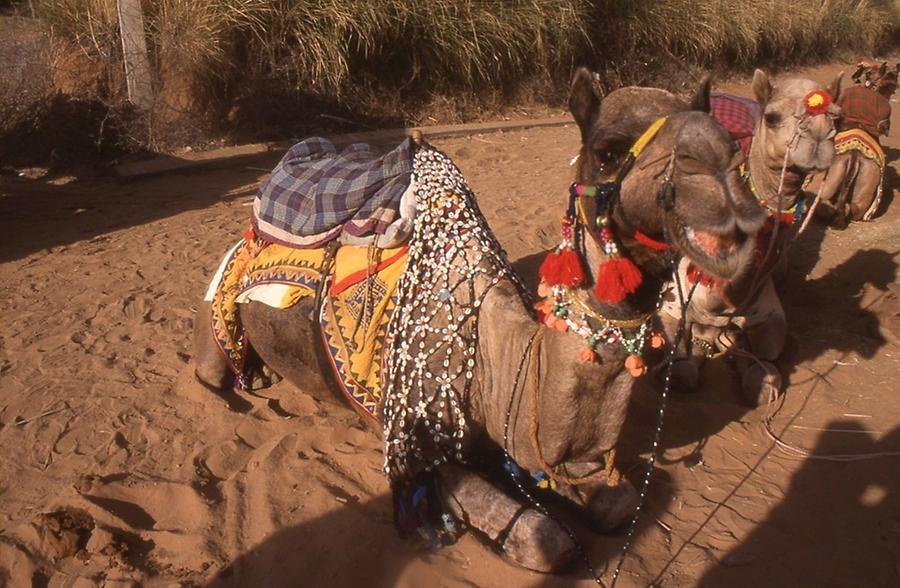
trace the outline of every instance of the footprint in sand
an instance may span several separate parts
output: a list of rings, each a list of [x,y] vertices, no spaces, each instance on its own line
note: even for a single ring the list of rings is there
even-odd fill
[[[206,528],[209,521],[208,508],[203,500],[192,487],[186,484],[157,480],[143,480],[133,476],[112,479],[89,476],[81,479],[76,485],[76,489],[83,498],[100,507],[133,529],[187,532]]]
[[[144,479],[128,474],[100,478],[89,476],[82,478],[76,485],[76,490],[86,503],[96,508],[95,518],[109,520],[111,525],[129,532],[152,546],[151,559],[160,559],[172,563],[173,567],[188,570],[196,570],[215,559],[209,551],[208,535],[214,520],[209,507],[203,497],[189,484],[156,479]]]

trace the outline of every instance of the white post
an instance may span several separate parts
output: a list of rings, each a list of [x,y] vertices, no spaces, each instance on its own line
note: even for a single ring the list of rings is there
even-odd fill
[[[153,99],[150,70],[144,29],[142,9],[140,0],[117,0],[118,17],[123,49],[125,70],[129,100],[140,110],[146,110],[151,107]]]

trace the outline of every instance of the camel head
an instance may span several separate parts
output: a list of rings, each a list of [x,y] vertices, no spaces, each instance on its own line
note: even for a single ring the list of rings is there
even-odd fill
[[[787,171],[798,182],[808,173],[828,169],[834,156],[835,119],[839,117],[840,111],[836,104],[840,97],[843,73],[839,73],[827,89],[822,88],[820,84],[806,78],[788,78],[773,84],[763,71],[756,69],[752,83],[753,93],[762,110],[762,115],[758,121],[754,133],[754,151],[762,153],[765,166],[774,173],[780,174],[787,155]],[[793,183],[790,178],[786,178],[787,186]]]
[[[703,79],[689,109],[674,113],[670,98],[632,108],[612,103],[614,92],[602,101],[591,89],[589,72],[582,67],[575,73],[569,101],[571,111],[581,131],[582,143],[576,174],[576,186],[601,186],[619,181],[619,196],[612,206],[608,220],[615,235],[641,269],[664,279],[672,269],[661,261],[674,249],[688,257],[702,270],[726,280],[736,279],[751,264],[754,246],[752,236],[764,223],[766,214],[740,178],[739,165],[743,159],[728,134],[708,113],[710,78]],[[647,139],[646,132],[661,115],[668,114],[663,124],[636,157],[628,153],[639,139]],[[585,250],[589,268],[595,268],[602,254],[596,239],[585,239]],[[593,237],[600,229],[590,226],[596,207],[587,201],[586,229]],[[608,106],[622,118],[614,120],[604,113]]]

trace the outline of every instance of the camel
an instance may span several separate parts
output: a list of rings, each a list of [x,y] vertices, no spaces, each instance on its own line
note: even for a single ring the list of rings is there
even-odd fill
[[[890,71],[885,61],[879,67],[862,63],[852,78],[859,84],[846,89],[840,103],[843,115],[838,124],[839,133],[836,138],[836,155],[824,178],[817,215],[821,218],[830,221],[835,228],[845,228],[850,221],[871,221],[879,209],[884,178],[885,155],[879,143],[879,137],[888,134],[889,130],[891,109],[890,100],[897,87],[897,77],[900,70],[900,62]]]
[[[582,135],[582,147],[571,198],[581,213],[575,222],[578,262],[587,275],[580,288],[552,287],[589,316],[575,329],[563,325],[578,313],[537,322],[512,275],[475,283],[474,297],[481,300],[471,387],[463,409],[466,428],[460,459],[449,459],[435,467],[440,495],[455,516],[494,544],[509,560],[532,570],[550,572],[568,563],[576,552],[573,536],[543,509],[503,489],[503,481],[488,477],[479,469],[480,457],[499,454],[509,457],[506,465],[522,472],[544,472],[557,486],[550,494],[584,509],[584,520],[600,531],[615,528],[631,517],[636,505],[636,491],[624,478],[616,484],[613,456],[635,382],[647,369],[633,358],[645,347],[662,344],[661,335],[649,332],[662,285],[672,271],[670,251],[675,247],[712,275],[727,281],[745,272],[753,257],[755,233],[765,221],[765,214],[738,175],[734,147],[726,131],[704,112],[688,111],[671,114],[635,159],[602,216],[599,197],[586,197],[603,178],[594,146],[604,141],[605,130],[600,121],[601,101],[593,91],[590,72],[580,67],[573,78],[569,104]],[[308,297],[287,310],[277,310],[255,301],[241,306],[241,318],[251,343],[264,362],[292,383],[322,400],[335,400],[318,363],[315,301]],[[606,254],[600,248],[618,246],[618,256],[634,263],[643,280],[614,303],[601,301],[589,285]],[[227,386],[228,374],[204,319],[209,307],[200,309],[195,334],[196,377],[209,387]],[[593,341],[589,358],[584,330],[598,329],[605,324],[622,337]],[[634,143],[646,131],[644,121],[631,121],[629,139]],[[699,92],[700,110],[708,110],[708,93]],[[657,202],[661,187],[669,200]],[[617,138],[628,134],[619,126]],[[447,264],[464,263],[456,257]]]
[[[760,258],[755,268],[728,284],[699,272],[687,256],[679,262],[677,279],[672,279],[666,287],[674,293],[663,302],[662,319],[670,338],[681,320],[682,310],[679,301],[693,290],[681,359],[675,366],[673,375],[677,388],[686,391],[697,388],[702,363],[717,351],[733,351],[742,379],[742,397],[747,404],[755,406],[767,400],[781,389],[781,376],[774,363],[783,351],[787,332],[785,315],[776,291],[774,278],[778,278],[786,266],[786,245],[794,232],[789,225],[798,206],[803,207],[802,188],[808,174],[828,168],[834,155],[834,121],[840,110],[830,102],[840,98],[842,73],[835,78],[825,94],[814,81],[801,78],[785,79],[774,85],[763,71],[756,70],[751,87],[762,113],[755,121],[746,162],[744,176],[754,195],[769,210],[772,220],[762,232]],[[686,108],[684,100],[657,88],[629,87],[615,90],[604,99],[604,103],[626,121],[632,112],[660,115]],[[605,145],[601,155],[606,177],[614,177],[626,148],[614,138]],[[809,98],[816,102],[811,111],[803,105]],[[622,126],[622,122],[610,122],[612,129]]]

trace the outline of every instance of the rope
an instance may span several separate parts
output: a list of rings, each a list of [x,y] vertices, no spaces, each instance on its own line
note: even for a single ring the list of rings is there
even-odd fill
[[[686,299],[681,299],[682,311],[675,337],[666,358],[666,368],[660,406],[657,419],[657,425],[654,435],[650,456],[641,486],[639,497],[634,516],[630,525],[615,568],[610,586],[610,588],[614,588],[629,550],[631,546],[649,486],[651,476],[655,465],[664,419],[671,383],[672,368],[675,362],[675,355],[685,331],[687,308],[690,303],[699,281],[693,285]],[[681,297],[681,285],[678,273],[674,272],[677,283],[677,289]]]

